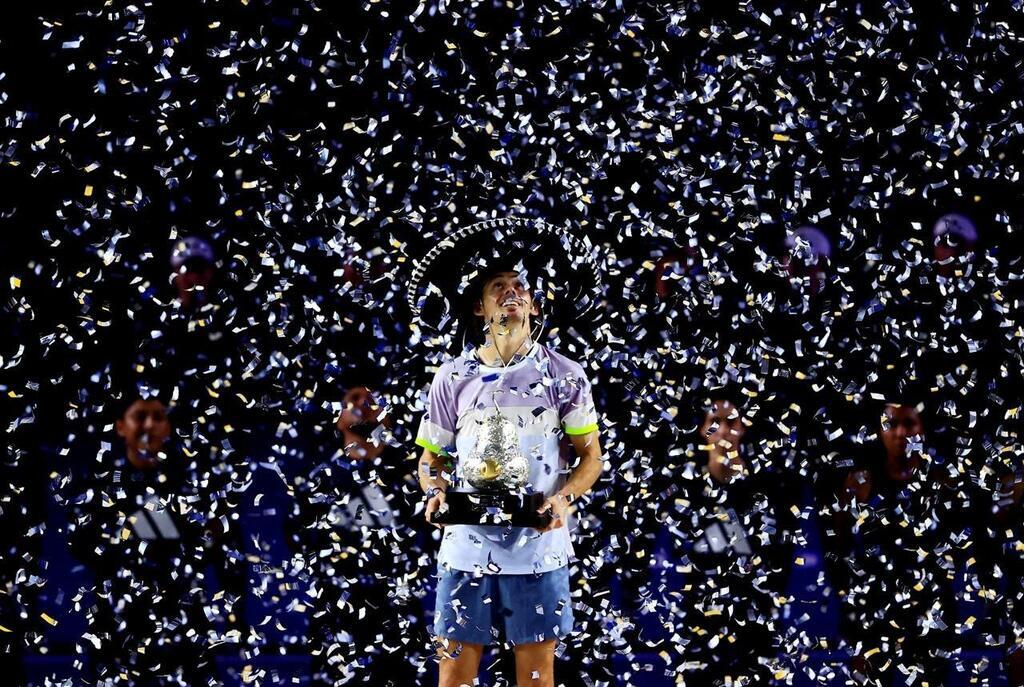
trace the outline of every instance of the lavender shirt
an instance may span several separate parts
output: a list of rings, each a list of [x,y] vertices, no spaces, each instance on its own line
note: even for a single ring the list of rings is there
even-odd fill
[[[565,484],[572,458],[571,446],[563,435],[590,433],[599,427],[590,384],[581,365],[536,342],[526,354],[505,367],[484,365],[473,350],[440,365],[429,390],[426,412],[419,426],[416,444],[455,460],[454,488],[464,491],[475,491],[462,476],[458,457],[474,449],[480,424],[475,421],[494,411],[493,392],[499,410],[517,426],[522,454],[530,461],[529,483],[533,490],[551,496]],[[526,574],[552,571],[568,564],[573,552],[570,536],[571,521],[564,527],[541,534],[532,528],[485,527],[466,525],[446,525],[438,559],[439,565],[470,572],[479,571],[485,574]]]

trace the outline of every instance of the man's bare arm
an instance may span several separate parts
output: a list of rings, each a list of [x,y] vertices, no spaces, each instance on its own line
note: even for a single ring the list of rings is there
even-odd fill
[[[427,522],[438,528],[443,528],[443,525],[437,524],[432,521],[432,514],[445,507],[446,492],[450,484],[444,477],[446,459],[425,447],[419,461],[418,476],[421,489],[430,496],[426,504],[424,516]]]
[[[445,467],[446,459],[429,449],[424,448],[419,462],[418,473],[419,484],[424,492],[428,493],[435,489],[440,489],[446,491],[450,485],[443,475]]]
[[[569,435],[571,443],[580,459],[579,463],[572,472],[565,485],[559,490],[558,494],[567,497],[570,502],[588,493],[603,472],[604,466],[600,444],[599,431],[595,430],[586,434],[576,435]]]
[[[582,496],[588,493],[603,471],[604,466],[598,431],[595,430],[586,434],[569,436],[575,450],[580,459],[566,483],[556,494],[546,500],[538,512],[551,511],[553,518],[545,527],[537,528],[541,533],[564,527],[571,503]]]

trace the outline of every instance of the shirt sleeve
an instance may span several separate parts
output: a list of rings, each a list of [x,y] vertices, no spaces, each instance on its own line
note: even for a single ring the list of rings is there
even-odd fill
[[[598,418],[592,394],[592,388],[583,368],[575,364],[561,381],[559,395],[559,417],[564,432],[569,435],[578,435],[587,434],[598,429]]]
[[[429,390],[426,411],[421,419],[415,442],[416,445],[427,449],[439,455],[450,455],[454,450],[456,419],[456,411],[451,381],[448,377],[446,368],[442,366],[435,375]]]

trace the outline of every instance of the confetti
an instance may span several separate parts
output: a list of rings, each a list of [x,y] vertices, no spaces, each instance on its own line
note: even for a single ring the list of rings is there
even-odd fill
[[[350,8],[302,0],[285,12],[249,2],[191,12],[115,0],[99,11],[51,6],[10,17],[1,46],[8,58],[0,80],[8,287],[1,316],[10,335],[0,349],[5,411],[3,648],[17,656],[45,654],[65,683],[130,682],[141,672],[188,685],[240,679],[252,684],[305,679],[276,663],[281,647],[307,657],[320,682],[435,684],[431,598],[439,540],[424,521],[413,440],[433,372],[462,346],[450,309],[435,329],[409,326],[403,294],[417,260],[459,227],[514,214],[574,227],[599,253],[606,288],[585,322],[560,322],[558,273],[537,289],[551,306],[544,342],[585,366],[600,411],[605,473],[574,516],[571,604],[576,633],[559,647],[558,661],[593,684],[786,680],[943,683],[951,668],[997,685],[1009,650],[1023,640],[1021,493],[1022,283],[1016,35],[1019,7],[831,4],[791,11],[776,3],[743,3],[723,14],[696,3],[421,3],[404,14],[378,2]],[[528,427],[542,416],[535,397],[558,390],[542,383],[521,393]],[[148,423],[168,427],[131,434],[120,410],[129,401]]]

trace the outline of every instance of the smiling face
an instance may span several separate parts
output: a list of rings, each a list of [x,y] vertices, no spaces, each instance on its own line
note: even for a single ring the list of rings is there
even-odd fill
[[[728,400],[720,399],[714,401],[706,414],[700,429],[701,436],[709,450],[708,470],[718,482],[728,482],[746,469],[746,463],[738,452],[746,429],[738,409]]]
[[[171,425],[163,403],[156,399],[138,399],[129,407],[115,425],[117,434],[124,439],[128,460],[135,466],[142,469],[150,469],[157,465],[157,455],[170,435]]]
[[[474,314],[482,318],[485,324],[503,325],[509,328],[528,330],[531,316],[539,316],[539,309],[518,272],[508,271],[492,275],[484,282],[481,294],[474,307]]]
[[[890,404],[885,407],[881,425],[880,436],[886,451],[886,467],[889,474],[893,479],[906,480],[916,470],[920,462],[920,451],[914,451],[908,454],[909,441],[910,437],[921,437],[924,433],[924,427],[919,413],[914,406]]]

